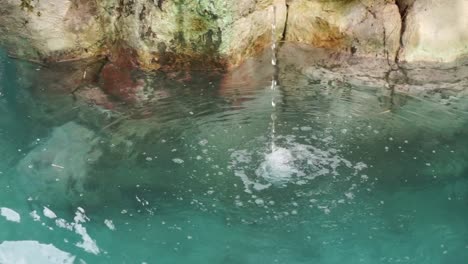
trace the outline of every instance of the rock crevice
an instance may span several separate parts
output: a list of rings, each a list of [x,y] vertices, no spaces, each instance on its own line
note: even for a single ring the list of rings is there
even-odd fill
[[[402,52],[404,48],[404,41],[403,37],[407,27],[407,18],[409,10],[414,4],[415,0],[396,0],[396,4],[398,7],[399,12],[401,20],[401,25],[399,41],[399,45],[395,58],[395,63],[398,65],[400,61],[400,57]]]

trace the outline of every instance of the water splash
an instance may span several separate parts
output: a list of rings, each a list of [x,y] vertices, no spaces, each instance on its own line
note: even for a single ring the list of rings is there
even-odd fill
[[[346,189],[359,180],[361,176],[361,172],[367,169],[367,165],[362,162],[355,163],[345,158],[342,151],[329,145],[317,146],[301,143],[299,138],[293,135],[283,136],[279,135],[276,140],[281,144],[281,147],[276,147],[274,151],[266,153],[260,150],[255,151],[243,150],[236,150],[231,153],[231,167],[235,172],[236,176],[240,177],[243,182],[246,192],[260,191],[271,186],[284,187],[291,185],[303,185],[314,180],[315,186],[323,191],[330,188],[342,188]]]

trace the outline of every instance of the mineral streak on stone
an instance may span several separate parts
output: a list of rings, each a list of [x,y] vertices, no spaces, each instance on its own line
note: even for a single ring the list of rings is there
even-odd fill
[[[132,71],[137,67],[137,63],[134,50],[124,47],[120,47],[114,52],[113,52],[109,62],[104,66],[100,74],[100,78],[102,83],[102,87],[105,93],[125,101],[134,101],[134,95],[139,87],[143,85],[142,81],[137,81],[132,78]]]

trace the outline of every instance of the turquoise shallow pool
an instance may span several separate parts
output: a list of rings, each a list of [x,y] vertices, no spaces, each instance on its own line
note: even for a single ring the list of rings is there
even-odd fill
[[[193,74],[191,79],[182,81],[162,75],[143,76],[152,86],[152,99],[133,106],[118,103],[106,108],[98,103],[81,101],[71,94],[64,73],[8,59],[2,54],[0,62],[0,263],[312,263],[323,264],[386,263],[449,264],[465,263],[468,259],[468,104],[467,98],[435,94],[426,98],[392,93],[381,87],[360,87],[312,79],[293,67],[280,68],[276,90],[271,90],[271,72],[254,69],[229,75]]]

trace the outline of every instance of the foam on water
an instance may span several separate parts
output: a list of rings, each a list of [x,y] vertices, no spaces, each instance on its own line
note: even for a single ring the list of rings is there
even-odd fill
[[[283,184],[288,182],[292,180],[293,176],[302,176],[299,171],[294,165],[295,159],[292,154],[290,150],[284,148],[276,147],[269,153],[265,154],[265,160],[261,163],[259,168],[256,171],[256,176],[261,177],[267,181],[274,184]]]
[[[75,257],[68,253],[58,249],[54,246],[49,244],[42,244],[37,241],[5,241],[0,244],[0,263],[11,264],[59,264],[71,264],[75,263]]]
[[[361,177],[360,172],[367,168],[366,164],[362,162],[353,163],[343,157],[339,150],[331,147],[324,149],[319,148],[312,145],[297,143],[295,135],[277,137],[278,144],[271,153],[269,149],[259,150],[236,150],[231,153],[231,166],[236,172],[235,174],[240,177],[245,187],[246,192],[250,193],[254,190],[264,190],[271,186],[278,188],[285,187],[289,185],[303,185],[320,177],[324,178],[319,182],[352,182],[352,178],[357,178]]]
[[[5,219],[9,221],[14,222],[20,223],[21,219],[20,214],[19,214],[15,211],[9,208],[1,207],[0,210],[0,215],[4,217]]]

